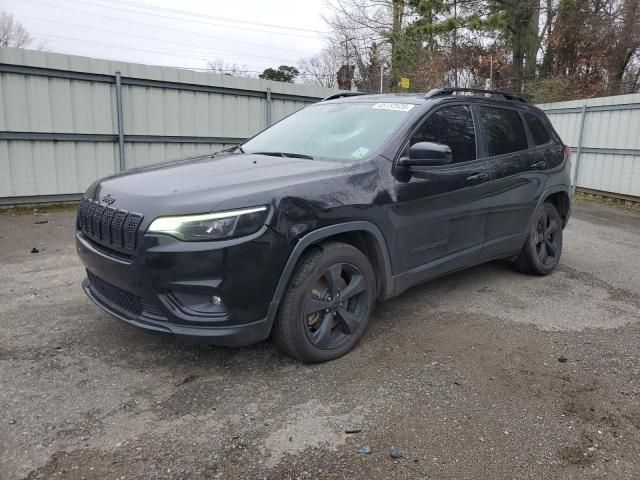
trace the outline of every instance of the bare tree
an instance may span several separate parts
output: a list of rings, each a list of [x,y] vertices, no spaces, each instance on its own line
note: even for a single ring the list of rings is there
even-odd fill
[[[623,0],[617,5],[618,9],[617,14],[619,21],[615,22],[612,28],[613,32],[611,44],[609,51],[607,66],[609,71],[608,88],[608,93],[613,95],[618,94],[625,93],[624,85],[625,73],[629,71],[633,66],[632,62],[635,56],[640,50],[640,3],[636,0]]]
[[[369,77],[372,72],[369,64],[379,62],[391,64],[391,77],[395,78],[401,69],[399,65],[392,62],[396,41],[399,38],[404,15],[397,15],[398,11],[409,7],[404,0],[332,0],[332,16],[324,18],[331,31],[329,42],[340,55],[342,71],[353,72],[354,81],[358,86],[372,85],[373,81]],[[378,58],[371,60],[370,55],[372,51],[376,51]],[[376,50],[372,50],[374,43]]]
[[[27,48],[34,40],[21,23],[17,22],[14,18],[14,16],[3,11],[0,15],[0,47]]]
[[[337,74],[342,64],[342,55],[337,47],[330,45],[322,50],[319,54],[303,59],[299,61],[299,68],[302,73],[301,76],[303,82],[317,85],[328,88],[333,88],[337,86]]]
[[[212,61],[207,61],[210,70],[214,73],[225,75],[243,77],[248,77],[252,76],[249,72],[247,65],[241,65],[234,63],[229,63],[221,59],[217,59]]]

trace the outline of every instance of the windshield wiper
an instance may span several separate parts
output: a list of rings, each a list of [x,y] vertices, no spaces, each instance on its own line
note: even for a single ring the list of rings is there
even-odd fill
[[[240,145],[236,145],[213,153],[213,156],[222,154],[238,152],[243,153],[245,153],[241,146]]]
[[[271,156],[276,156],[288,158],[298,158],[311,160],[315,159],[313,157],[308,155],[296,153],[282,152],[250,152],[251,154],[255,154]]]

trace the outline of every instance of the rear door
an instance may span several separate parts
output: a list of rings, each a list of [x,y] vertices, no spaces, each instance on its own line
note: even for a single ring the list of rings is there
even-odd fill
[[[542,150],[534,147],[531,133],[526,125],[523,115],[518,109],[485,104],[476,106],[479,120],[482,139],[482,150],[492,174],[491,191],[486,227],[485,240],[481,259],[486,260],[512,253],[520,249],[526,237],[531,216],[544,189],[547,178],[548,163]]]
[[[392,209],[392,217],[396,230],[397,257],[400,272],[412,271],[404,279],[404,286],[475,263],[482,247],[488,202],[486,195],[490,176],[485,161],[478,159],[478,147],[477,132],[470,104],[448,104],[428,113],[425,120],[412,134],[407,146],[419,142],[433,142],[447,145],[452,149],[453,161],[448,165],[422,167],[406,182],[396,181],[397,200]]]
[[[564,146],[552,129],[549,122],[544,115],[544,113],[532,111],[533,112],[522,112],[521,114],[528,131],[532,151],[540,163],[536,164],[536,169],[548,172],[559,166],[563,163],[565,155]]]

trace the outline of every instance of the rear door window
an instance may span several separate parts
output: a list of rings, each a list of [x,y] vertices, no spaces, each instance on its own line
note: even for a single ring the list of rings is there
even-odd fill
[[[528,149],[528,143],[523,123],[518,112],[514,110],[492,107],[480,107],[480,115],[489,156],[496,156],[524,150]]]
[[[466,105],[454,105],[445,107],[436,111],[429,116],[414,134],[410,141],[411,145],[420,142],[432,142],[446,145],[450,147],[452,152],[452,163],[457,163],[476,160],[476,139],[474,125],[470,107]]]
[[[550,141],[550,136],[548,131],[544,124],[538,117],[534,115],[529,113],[524,113],[524,117],[532,136],[535,145],[541,145],[545,144]]]

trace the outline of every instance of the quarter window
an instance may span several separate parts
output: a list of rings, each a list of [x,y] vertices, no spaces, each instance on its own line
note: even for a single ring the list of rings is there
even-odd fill
[[[496,156],[528,149],[528,143],[523,124],[519,115],[515,110],[490,107],[480,107],[480,114],[488,149],[489,156]]]
[[[532,135],[535,145],[542,145],[550,141],[550,136],[545,126],[541,120],[536,116],[532,114],[526,113],[524,116],[525,120]]]
[[[476,145],[474,125],[470,107],[466,105],[455,105],[439,109],[428,117],[411,139],[411,145],[420,142],[432,142],[446,145],[450,147],[452,152],[452,163],[464,162],[476,159]]]

